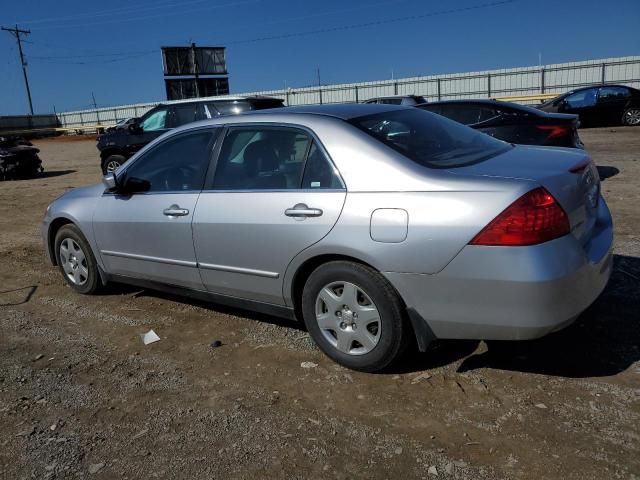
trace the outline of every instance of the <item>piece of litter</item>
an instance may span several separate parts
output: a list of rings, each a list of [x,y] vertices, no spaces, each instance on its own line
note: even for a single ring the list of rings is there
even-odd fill
[[[159,336],[152,330],[150,330],[146,333],[140,335],[141,338],[144,344],[147,345],[161,340]]]
[[[34,357],[33,361],[37,361],[43,358],[44,356],[43,354],[39,354]]]
[[[147,434],[149,430],[148,429],[144,429],[136,434],[131,438],[132,441],[142,437],[143,436]]]
[[[105,465],[104,463],[99,463],[97,464],[90,464],[88,468],[89,473],[91,474],[95,474],[99,472]]]
[[[420,382],[422,380],[428,380],[433,376],[430,374],[425,372],[425,373],[420,374],[413,378],[411,382],[411,384],[416,384]]]
[[[308,369],[314,368],[318,366],[317,364],[309,361],[305,361],[307,362],[301,362],[300,366],[303,368]]]
[[[210,343],[210,347],[213,348],[217,348],[222,346],[224,344],[219,340],[214,340],[214,341]]]
[[[542,409],[547,409],[548,407],[543,403],[537,403],[539,404],[535,404],[535,407]]]
[[[438,476],[438,471],[436,467],[437,466],[430,466],[428,469],[428,473],[431,475]]]

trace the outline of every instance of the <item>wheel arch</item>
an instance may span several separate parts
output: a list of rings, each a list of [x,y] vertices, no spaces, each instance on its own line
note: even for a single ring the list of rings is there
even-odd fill
[[[77,226],[72,220],[66,217],[59,217],[52,220],[50,224],[48,229],[47,238],[47,245],[49,256],[53,265],[58,265],[57,256],[55,252],[55,238],[59,230],[65,225],[72,224]]]

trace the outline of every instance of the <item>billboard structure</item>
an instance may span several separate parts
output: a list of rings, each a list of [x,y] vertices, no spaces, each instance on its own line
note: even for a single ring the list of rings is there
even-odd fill
[[[225,47],[197,47],[193,42],[190,47],[161,47],[166,91],[168,100],[173,100],[202,97],[206,96],[225,95],[229,93],[229,84],[226,66],[226,56]]]

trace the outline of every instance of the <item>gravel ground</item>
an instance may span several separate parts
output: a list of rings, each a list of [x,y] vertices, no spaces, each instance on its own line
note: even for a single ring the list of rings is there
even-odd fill
[[[0,478],[315,478],[592,479],[640,479],[640,240],[639,177],[640,128],[586,129],[580,134],[606,179],[602,186],[616,221],[616,267],[610,285],[598,301],[571,327],[544,339],[505,346],[480,342],[441,342],[426,354],[412,354],[392,372],[372,376],[349,371],[324,358],[297,323],[123,286],[112,286],[103,295],[88,297],[71,293],[57,270],[44,261],[38,227],[47,204],[68,188],[99,181],[99,164],[94,139],[78,137],[37,141],[47,174],[38,179],[0,183]],[[138,335],[153,327],[162,341],[144,347]],[[224,345],[210,348],[215,339]]]

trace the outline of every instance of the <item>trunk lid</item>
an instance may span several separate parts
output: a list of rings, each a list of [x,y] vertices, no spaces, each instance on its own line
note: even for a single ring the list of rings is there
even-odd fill
[[[589,241],[597,218],[597,210],[600,194],[600,180],[596,167],[587,153],[581,150],[567,148],[526,146],[515,146],[506,152],[485,161],[472,165],[448,170],[452,173],[459,175],[467,175],[494,178],[506,178],[533,182],[547,189],[556,199],[568,215],[572,234],[584,245]]]

